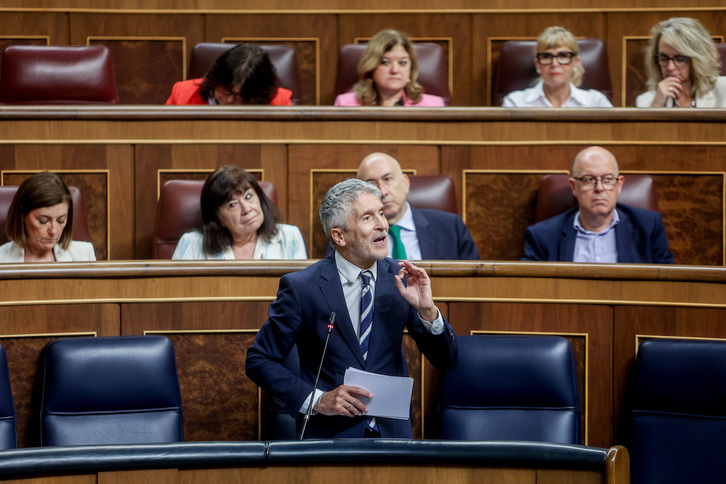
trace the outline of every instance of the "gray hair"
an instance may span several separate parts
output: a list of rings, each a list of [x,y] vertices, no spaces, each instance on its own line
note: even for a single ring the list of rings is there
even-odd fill
[[[353,210],[352,205],[363,193],[370,193],[375,195],[380,199],[381,197],[380,190],[374,185],[356,178],[351,178],[337,184],[330,189],[326,194],[321,204],[319,212],[320,219],[326,235],[331,242],[333,242],[331,232],[333,228],[337,227],[344,230],[348,230],[348,220]]]

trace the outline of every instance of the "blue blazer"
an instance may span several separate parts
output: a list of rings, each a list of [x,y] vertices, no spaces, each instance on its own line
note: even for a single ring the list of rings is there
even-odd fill
[[[425,209],[415,209],[411,206],[412,214],[418,237],[423,260],[479,260],[479,255],[477,247],[463,221],[459,215],[437,210]]]
[[[318,387],[326,392],[342,384],[345,370],[352,367],[380,374],[399,376],[407,376],[406,362],[402,350],[402,337],[406,327],[420,349],[438,369],[450,369],[456,366],[458,349],[453,328],[445,321],[445,331],[440,335],[432,335],[421,324],[417,312],[397,291],[394,275],[400,270],[395,260],[386,258],[378,263],[374,305],[374,317],[370,337],[368,358],[364,360],[356,334],[353,330],[333,254],[302,270],[281,277],[277,298],[270,305],[268,319],[259,332],[252,347],[247,352],[246,375],[269,393],[284,402],[290,414],[296,417],[299,431],[302,419],[299,410],[312,391],[326,336],[328,319],[331,312],[336,312],[336,323],[331,335]],[[310,418],[306,431],[307,438],[364,437],[365,418],[315,415]],[[412,438],[411,420],[377,418],[377,422],[382,437]],[[300,362],[300,375],[295,374],[281,364],[293,346],[297,345]]]
[[[621,221],[615,226],[616,243],[619,263],[641,263],[674,264],[674,257],[670,250],[661,216],[656,212],[618,203],[616,207]],[[534,261],[573,261],[576,236],[576,231],[573,227],[574,217],[578,210],[577,206],[571,210],[526,228],[525,236],[526,240],[523,260]]]

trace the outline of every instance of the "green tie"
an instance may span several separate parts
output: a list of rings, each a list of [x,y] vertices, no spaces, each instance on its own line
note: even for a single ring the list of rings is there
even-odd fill
[[[389,233],[391,236],[393,242],[392,255],[392,259],[403,260],[407,259],[405,248],[401,239],[400,236],[401,227],[397,226],[389,226]]]

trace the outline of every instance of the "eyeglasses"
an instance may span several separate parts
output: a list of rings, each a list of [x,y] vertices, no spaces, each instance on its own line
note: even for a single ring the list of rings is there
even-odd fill
[[[241,103],[243,103],[244,99],[242,98],[241,93],[234,92],[231,87],[218,86],[218,88],[221,94],[225,97],[232,97],[234,101]]]
[[[561,52],[554,54],[547,52],[537,53],[535,56],[540,65],[551,65],[555,57],[560,65],[569,65],[572,61],[574,57],[579,54],[575,52]]]
[[[669,62],[673,61],[676,67],[683,67],[687,65],[690,60],[690,56],[681,55],[677,55],[670,57],[662,53],[658,53],[660,54],[655,55],[655,59],[662,68],[668,66]]]
[[[571,177],[574,179],[579,181],[584,189],[591,189],[595,187],[598,181],[602,182],[603,189],[610,190],[614,189],[618,182],[619,176],[610,175],[606,175],[602,177],[596,177],[589,175],[585,175],[580,177]]]

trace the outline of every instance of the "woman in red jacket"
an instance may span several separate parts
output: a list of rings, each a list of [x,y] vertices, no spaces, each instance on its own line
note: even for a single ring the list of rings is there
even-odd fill
[[[229,49],[216,60],[204,78],[181,81],[174,84],[171,94],[165,104],[170,105],[241,105],[245,104],[262,105],[292,105],[291,98],[293,92],[279,86],[280,81],[266,51],[256,45],[245,43]]]

